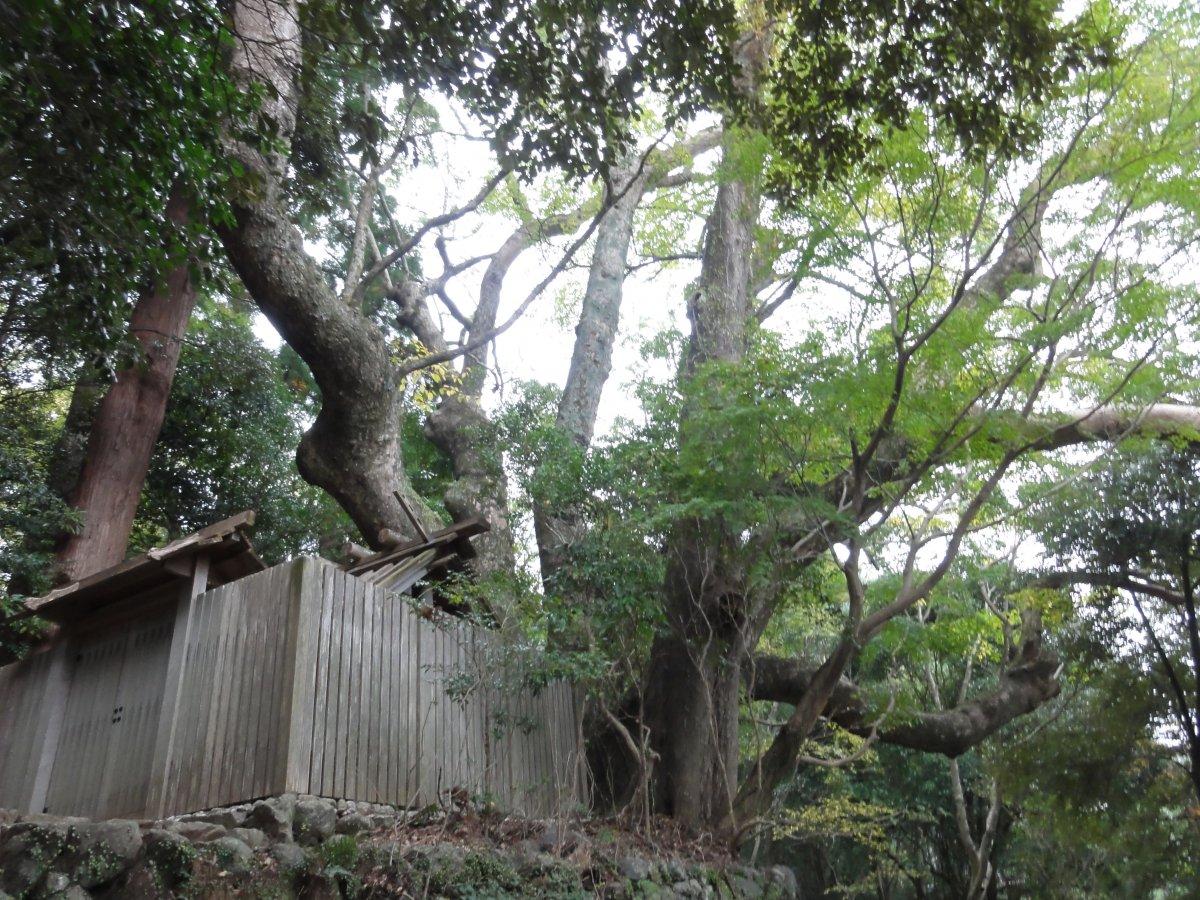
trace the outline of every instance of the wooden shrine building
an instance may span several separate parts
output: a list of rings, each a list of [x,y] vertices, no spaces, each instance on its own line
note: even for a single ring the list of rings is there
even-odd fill
[[[506,688],[494,665],[496,633],[434,611],[437,584],[471,557],[470,537],[484,529],[478,522],[464,522],[343,568],[312,556],[265,568],[244,533],[254,514],[246,512],[26,603],[30,611],[58,625],[52,638],[25,660],[0,668],[0,808],[97,818],[157,818],[291,792],[408,806],[433,802],[445,791],[461,787],[525,814],[547,814],[577,803],[576,715],[569,686],[555,683],[535,694]]]

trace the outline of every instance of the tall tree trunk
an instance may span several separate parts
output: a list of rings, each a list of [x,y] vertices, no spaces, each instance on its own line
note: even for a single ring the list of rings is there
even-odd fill
[[[288,216],[282,185],[287,163],[286,154],[230,139],[227,149],[255,182],[255,190],[245,190],[233,199],[234,223],[217,229],[228,257],[260,309],[311,370],[323,397],[321,409],[297,451],[298,468],[307,481],[326,490],[345,509],[372,547],[385,547],[394,535],[413,536],[413,530],[393,492],[406,494],[412,507],[425,509],[403,474],[401,436],[402,391],[383,334],[358,311],[343,303],[303,246],[303,237]],[[262,94],[260,113],[276,137],[274,146],[286,145],[294,131],[296,102],[295,85],[302,58],[296,0],[239,0],[234,6],[235,43],[230,65],[234,77],[245,90]]]
[[[637,209],[646,193],[669,183],[679,184],[691,178],[690,165],[696,156],[718,146],[722,136],[721,128],[709,128],[674,146],[629,153],[610,172],[608,204],[596,228],[596,238],[567,378],[557,411],[556,425],[576,447],[586,451],[592,441],[600,400],[611,371],[613,349],[619,326],[621,303]],[[543,500],[535,498],[534,521],[543,585],[547,593],[557,591],[556,577],[565,563],[569,546],[581,536],[583,527],[576,510],[550,508]],[[673,177],[670,172],[678,167],[684,170]]]
[[[576,446],[585,450],[591,443],[601,396],[611,370],[612,352],[619,325],[620,309],[635,214],[646,189],[650,171],[638,153],[615,167],[610,178],[613,199],[598,225],[588,281],[582,303],[570,367],[557,412],[557,424]],[[547,509],[543,503],[535,501],[534,518],[542,581],[547,591],[554,592],[557,574],[564,561],[564,552],[578,535],[579,522],[569,511]]]
[[[749,608],[745,574],[739,561],[740,536],[720,518],[680,522],[669,537],[664,599],[669,629],[654,641],[644,693],[651,748],[657,756],[653,790],[656,807],[691,828],[701,827],[727,817],[736,787],[738,706],[742,659],[757,641],[757,619]],[[751,309],[750,289],[754,231],[762,201],[756,184],[736,178],[721,183],[707,224],[701,276],[687,307],[692,330],[679,377],[688,378],[709,362],[735,363],[744,357]],[[686,434],[686,409],[681,429]]]
[[[69,503],[83,513],[83,529],[64,538],[56,554],[59,577],[72,581],[122,561],[154,446],[161,429],[186,327],[195,301],[195,289],[187,263],[174,267],[144,291],[132,312],[129,329],[141,349],[141,357],[119,373],[92,414],[83,461],[75,469],[76,449],[70,447],[56,473],[56,481],[70,486],[65,495]],[[67,420],[71,437],[79,433],[80,417],[92,403],[93,385],[81,385]],[[181,226],[187,223],[188,203],[178,188],[170,196],[165,216],[172,225]]]

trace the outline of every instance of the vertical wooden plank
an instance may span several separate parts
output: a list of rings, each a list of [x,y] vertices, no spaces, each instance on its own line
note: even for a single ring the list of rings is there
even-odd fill
[[[551,814],[555,811],[554,794],[554,763],[553,744],[554,738],[553,695],[552,686],[546,686],[538,696],[539,717],[541,732],[539,739],[541,764],[538,775],[541,788],[543,807],[546,814]]]
[[[284,649],[282,684],[290,696],[287,716],[283,721],[286,728],[286,742],[283,753],[286,760],[285,790],[301,793],[311,793],[309,778],[315,742],[313,738],[314,700],[317,688],[317,662],[319,650],[325,564],[313,558],[304,558],[296,563],[292,586],[295,595],[290,600],[291,611],[289,637]]]
[[[356,736],[357,716],[353,697],[357,682],[359,656],[358,601],[358,590],[362,583],[347,575],[345,590],[345,614],[344,641],[342,651],[342,671],[339,683],[339,728],[338,741],[339,759],[336,797],[348,798],[348,786],[352,783],[354,763],[356,759],[357,743]]]
[[[358,757],[359,715],[358,695],[361,673],[362,651],[362,596],[363,582],[352,576],[347,576],[347,590],[349,630],[350,638],[343,650],[345,666],[343,678],[345,726],[340,736],[343,762],[338,797],[351,798],[354,792]]]
[[[279,714],[272,668],[271,651],[273,643],[267,636],[267,618],[274,612],[273,630],[286,634],[286,618],[279,618],[278,594],[282,592],[280,575],[287,572],[287,566],[278,566],[264,572],[242,595],[243,628],[246,633],[245,653],[238,663],[238,679],[241,685],[238,726],[235,733],[235,742],[231,748],[233,776],[225,803],[257,796],[256,783],[267,780],[272,761],[270,755],[270,728],[264,727]]]
[[[393,775],[396,749],[393,710],[393,686],[395,674],[396,644],[394,629],[395,625],[395,597],[384,591],[382,636],[380,708],[381,712],[380,753],[380,802],[395,804],[395,783]]]
[[[244,581],[233,584],[230,599],[234,605],[236,614],[232,626],[235,633],[234,650],[226,664],[229,674],[229,697],[224,713],[224,726],[221,744],[221,757],[218,792],[211,805],[220,805],[232,798],[235,792],[234,788],[246,762],[244,737],[246,710],[243,704],[247,687],[246,680],[249,645],[252,636],[249,630],[247,594],[247,587]]]
[[[301,596],[304,586],[306,559],[298,559],[275,568],[277,575],[270,596],[270,604],[264,607],[264,630],[266,637],[266,668],[271,691],[261,714],[261,738],[264,769],[256,795],[277,794],[287,790],[292,719],[297,712],[294,706],[297,643],[300,639]]]
[[[481,667],[482,663],[478,629],[472,628],[470,639],[470,663],[475,686],[468,703],[471,718],[470,723],[472,738],[472,754],[474,778],[473,789],[477,792],[487,792],[486,776],[488,763],[486,748],[486,690],[485,673]]]
[[[220,689],[220,667],[224,640],[227,633],[221,626],[226,613],[224,601],[225,590],[219,588],[206,594],[208,610],[206,652],[205,657],[206,671],[201,675],[202,679],[197,722],[197,737],[194,773],[190,790],[190,804],[199,810],[205,806],[211,774],[211,756],[215,749],[215,716],[218,704],[217,695]]]
[[[196,598],[197,612],[195,644],[188,660],[182,718],[185,727],[181,743],[173,757],[171,778],[172,788],[167,814],[175,814],[200,808],[199,794],[202,777],[202,756],[207,742],[208,704],[211,700],[216,659],[216,631],[214,623],[220,607],[215,592],[207,592]]]
[[[434,752],[430,714],[431,692],[429,688],[427,667],[432,661],[433,648],[429,625],[424,619],[414,619],[415,629],[416,660],[415,683],[417,690],[414,707],[417,741],[414,751],[414,761],[416,776],[415,794],[420,805],[431,802],[430,791],[434,782],[431,773],[431,757]]]
[[[430,802],[436,802],[440,791],[444,786],[444,746],[441,673],[444,661],[441,630],[431,621],[426,627],[430,643],[429,660],[425,667],[428,690],[428,715],[430,741],[428,750]]]
[[[522,672],[522,680],[517,682],[519,688],[513,692],[518,712],[517,736],[520,749],[518,757],[520,786],[521,810],[529,815],[532,781],[532,733],[529,728],[531,715],[529,693],[523,688],[524,672]]]
[[[375,787],[373,773],[378,737],[378,722],[376,710],[377,690],[377,676],[376,661],[378,649],[378,621],[379,605],[377,601],[379,589],[372,585],[363,583],[364,600],[363,655],[359,696],[360,704],[360,732],[358,761],[357,797],[370,802],[374,801]]]
[[[356,579],[359,583],[356,588],[361,604],[361,613],[358,641],[359,656],[357,670],[358,674],[354,695],[356,714],[353,792],[350,796],[363,801],[368,800],[368,764],[370,728],[369,715],[370,680],[373,649],[372,621],[373,617],[373,587],[361,579]]]
[[[339,692],[339,702],[344,715],[345,726],[341,730],[341,769],[339,774],[338,797],[347,798],[351,797],[355,782],[358,744],[359,712],[357,700],[362,654],[362,618],[363,582],[348,575],[346,591],[347,603],[348,639],[343,648],[344,669]]]
[[[372,587],[374,611],[373,659],[371,689],[371,723],[370,798],[372,802],[382,802],[386,787],[386,748],[384,742],[386,735],[385,708],[383,703],[385,674],[386,616],[387,600],[386,593],[382,588]]]
[[[230,657],[235,654],[235,639],[236,604],[231,596],[232,585],[217,589],[218,607],[215,625],[217,646],[213,672],[212,692],[208,701],[208,721],[205,737],[205,753],[202,758],[203,778],[197,801],[201,808],[208,808],[216,805],[215,799],[219,791],[220,765],[219,757],[224,746],[224,714],[228,709],[230,685]]]
[[[453,758],[455,773],[454,779],[456,785],[470,791],[469,762],[469,749],[465,702],[465,698],[461,696],[448,703],[452,716],[452,738],[454,745]],[[467,661],[464,644],[464,631],[461,623],[455,623],[451,635],[451,644],[453,660],[453,676],[455,683],[461,685],[467,673]]]
[[[186,648],[182,655],[175,709],[170,714],[174,716],[175,735],[170,740],[169,749],[163,746],[160,739],[156,739],[156,756],[164,765],[161,771],[162,783],[155,816],[173,815],[182,794],[183,773],[191,760],[195,713],[195,686],[196,663],[203,646],[204,593],[191,598]],[[163,706],[170,700],[169,688]],[[179,636],[177,631],[173,635],[173,641]]]
[[[34,780],[39,760],[35,734],[54,648],[49,648],[0,669],[0,808],[23,810],[30,806],[29,790]],[[75,652],[69,649],[66,654],[67,678],[69,685],[74,662]]]
[[[344,761],[341,737],[346,725],[344,709],[342,705],[344,647],[349,629],[349,607],[347,603],[347,589],[349,585],[349,576],[342,572],[335,572],[333,580],[330,653],[327,662],[329,678],[324,717],[324,766],[322,776],[322,795],[337,798],[340,768]]]
[[[320,579],[316,588],[319,592],[319,627],[314,664],[314,692],[311,702],[310,729],[309,738],[312,748],[308,774],[308,793],[320,794],[322,790],[321,782],[325,751],[325,728],[330,667],[329,663],[332,622],[332,598],[334,570],[329,566],[319,566]]]
[[[36,761],[28,804],[28,812],[43,812],[46,807],[50,780],[60,740],[71,684],[71,669],[70,662],[74,644],[69,638],[62,638],[55,647],[47,652],[51,654],[43,679],[43,687],[35,726],[32,730],[29,754]]]
[[[391,630],[394,615],[393,600],[388,591],[380,589],[380,644],[378,668],[379,678],[377,701],[378,707],[378,735],[377,796],[378,802],[389,802],[391,757],[390,729],[391,717],[390,701],[391,693],[391,664],[394,653]]]
[[[444,656],[441,630],[432,621],[426,628],[430,644],[429,662],[426,667],[429,725],[429,748],[428,753],[429,771],[428,802],[437,802],[440,790],[444,789],[444,745],[443,694],[441,680],[441,674],[444,664]]]
[[[174,614],[170,653],[164,685],[164,691],[154,749],[154,759],[148,798],[148,811],[155,817],[164,817],[165,813],[167,786],[180,725],[181,707],[185,684],[184,677],[192,644],[196,606],[195,599],[206,589],[209,567],[209,556],[199,555],[192,558],[192,574],[180,588]]]
[[[237,665],[243,633],[241,622],[242,607],[239,593],[234,585],[228,585],[222,588],[222,613],[221,631],[222,651],[216,674],[217,682],[213,715],[214,730],[210,736],[213,742],[213,753],[206,762],[210,767],[208,791],[204,801],[205,808],[217,806],[224,792],[224,783],[227,776],[226,756],[228,748],[231,719],[230,711],[237,686]]]
[[[570,741],[573,735],[573,724],[570,720],[568,707],[569,699],[568,685],[565,681],[555,683],[556,703],[554,726],[555,741],[555,800],[556,812],[567,811],[573,804],[573,793],[570,789],[571,783],[570,754]]]
[[[397,718],[401,734],[398,743],[400,754],[398,758],[401,802],[407,806],[415,805],[417,767],[416,763],[417,731],[416,716],[414,712],[416,687],[415,683],[417,626],[409,608],[406,604],[399,604],[397,610],[400,626],[399,674],[398,679],[400,702],[397,711]]]

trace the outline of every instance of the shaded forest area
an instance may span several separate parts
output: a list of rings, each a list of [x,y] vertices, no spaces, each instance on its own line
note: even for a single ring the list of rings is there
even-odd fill
[[[1200,878],[1200,646],[1195,593],[1199,533],[1200,13],[1191,5],[1074,3],[1066,13],[1041,0],[527,0],[406,3],[402,0],[28,0],[0,15],[0,573],[0,652],[18,658],[42,632],[20,601],[248,507],[259,510],[255,541],[265,559],[388,549],[429,528],[477,516],[489,525],[462,598],[528,659],[529,689],[561,676],[578,684],[596,815],[617,815],[632,830],[660,821],[797,869],[805,897],[1189,897]],[[527,360],[568,345],[557,381],[529,378]]]

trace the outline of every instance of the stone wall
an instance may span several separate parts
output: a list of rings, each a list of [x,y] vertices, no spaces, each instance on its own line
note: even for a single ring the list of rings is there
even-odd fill
[[[796,898],[794,873],[782,866],[763,869],[635,850],[608,829],[588,831],[587,822],[515,820],[464,805],[404,811],[380,805],[285,795],[247,804],[151,822],[89,820],[0,812],[0,900],[202,897],[302,897],[317,900],[383,897],[509,898],[540,897],[564,900],[597,896],[611,898]]]

